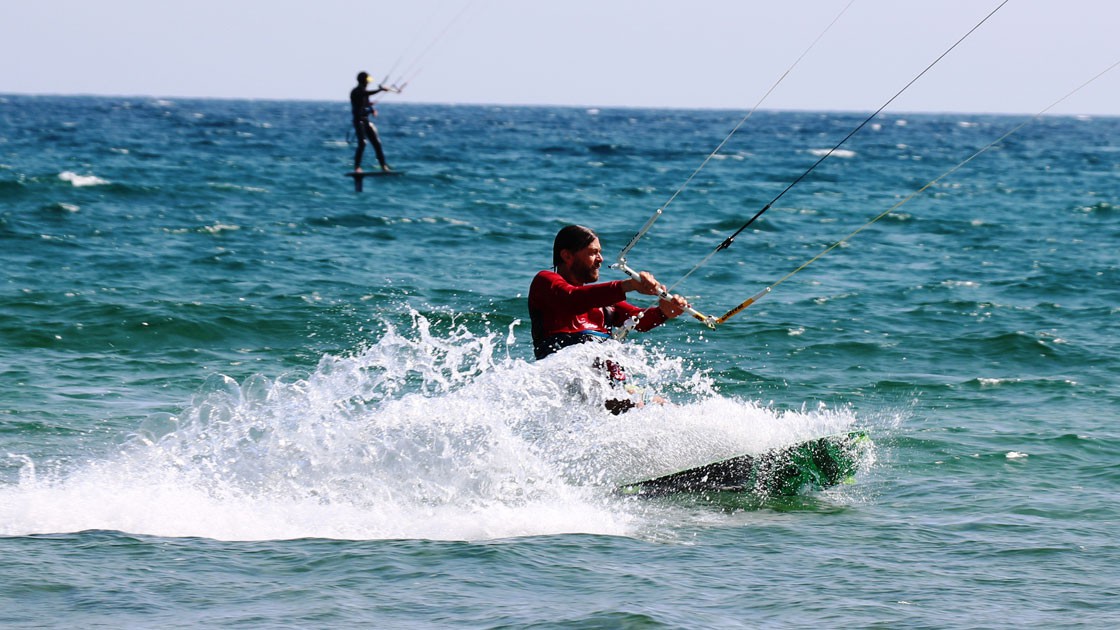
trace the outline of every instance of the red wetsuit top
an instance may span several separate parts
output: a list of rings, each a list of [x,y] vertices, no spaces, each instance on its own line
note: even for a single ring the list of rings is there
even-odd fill
[[[611,328],[621,326],[630,318],[641,314],[636,330],[645,332],[668,320],[657,305],[643,310],[625,301],[625,292],[622,287],[623,281],[615,281],[579,286],[573,285],[556,272],[545,270],[536,275],[530,286],[528,301],[535,356],[540,359],[566,346],[587,341],[607,338]]]

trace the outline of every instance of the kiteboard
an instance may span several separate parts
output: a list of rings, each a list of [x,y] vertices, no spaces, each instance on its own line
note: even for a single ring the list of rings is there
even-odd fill
[[[626,495],[656,496],[685,493],[734,492],[766,497],[792,496],[806,490],[819,490],[849,482],[855,474],[862,455],[872,442],[865,432],[859,431],[814,439],[771,450],[758,455],[742,455],[646,480],[621,485],[617,492]]]
[[[388,177],[404,175],[406,171],[391,170],[387,171],[381,170],[373,171],[353,171],[343,174],[347,177],[353,178],[356,192],[362,192],[364,179],[368,177]]]

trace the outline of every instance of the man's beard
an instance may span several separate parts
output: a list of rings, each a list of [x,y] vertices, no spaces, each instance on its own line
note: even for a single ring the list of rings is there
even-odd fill
[[[599,269],[595,267],[588,267],[578,271],[578,277],[580,281],[586,284],[596,282],[599,277]]]

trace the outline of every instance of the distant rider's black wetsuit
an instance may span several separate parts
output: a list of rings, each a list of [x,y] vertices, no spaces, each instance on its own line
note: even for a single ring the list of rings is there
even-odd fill
[[[388,170],[380,139],[376,128],[369,118],[373,108],[369,99],[374,94],[383,91],[381,88],[371,91],[360,85],[351,90],[350,96],[354,128],[358,143],[354,163],[355,172],[360,168],[367,138],[373,147],[379,164],[383,170]]]

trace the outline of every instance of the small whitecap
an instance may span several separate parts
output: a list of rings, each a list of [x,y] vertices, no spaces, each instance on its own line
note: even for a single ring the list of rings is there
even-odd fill
[[[951,288],[977,288],[981,285],[976,281],[955,280],[946,280],[941,283],[941,286]]]
[[[54,212],[75,213],[80,210],[80,206],[73,204],[61,202],[56,202],[43,207],[43,211]]]
[[[199,229],[200,232],[214,234],[218,234],[223,232],[241,230],[240,226],[227,224],[217,223],[211,226],[205,226]]]
[[[586,113],[593,116],[601,114],[601,110],[597,108],[591,108],[586,110]]]
[[[1042,340],[1048,340],[1052,343],[1057,344],[1064,344],[1069,342],[1065,339],[1053,334],[1044,332],[1039,335],[1044,339]]]
[[[79,175],[70,171],[64,171],[58,175],[59,179],[70,182],[74,187],[80,187],[109,184],[108,181],[92,175]]]
[[[208,182],[209,187],[221,190],[240,190],[250,192],[266,193],[268,190],[264,188],[234,184],[226,182]]]
[[[1028,457],[1028,454],[1014,451],[1011,451],[1006,454],[1006,459],[1023,459]]]
[[[841,158],[852,158],[857,154],[853,151],[845,149],[837,149],[833,150],[829,149],[810,149],[809,153],[817,157],[821,157],[830,154],[834,157]]]

